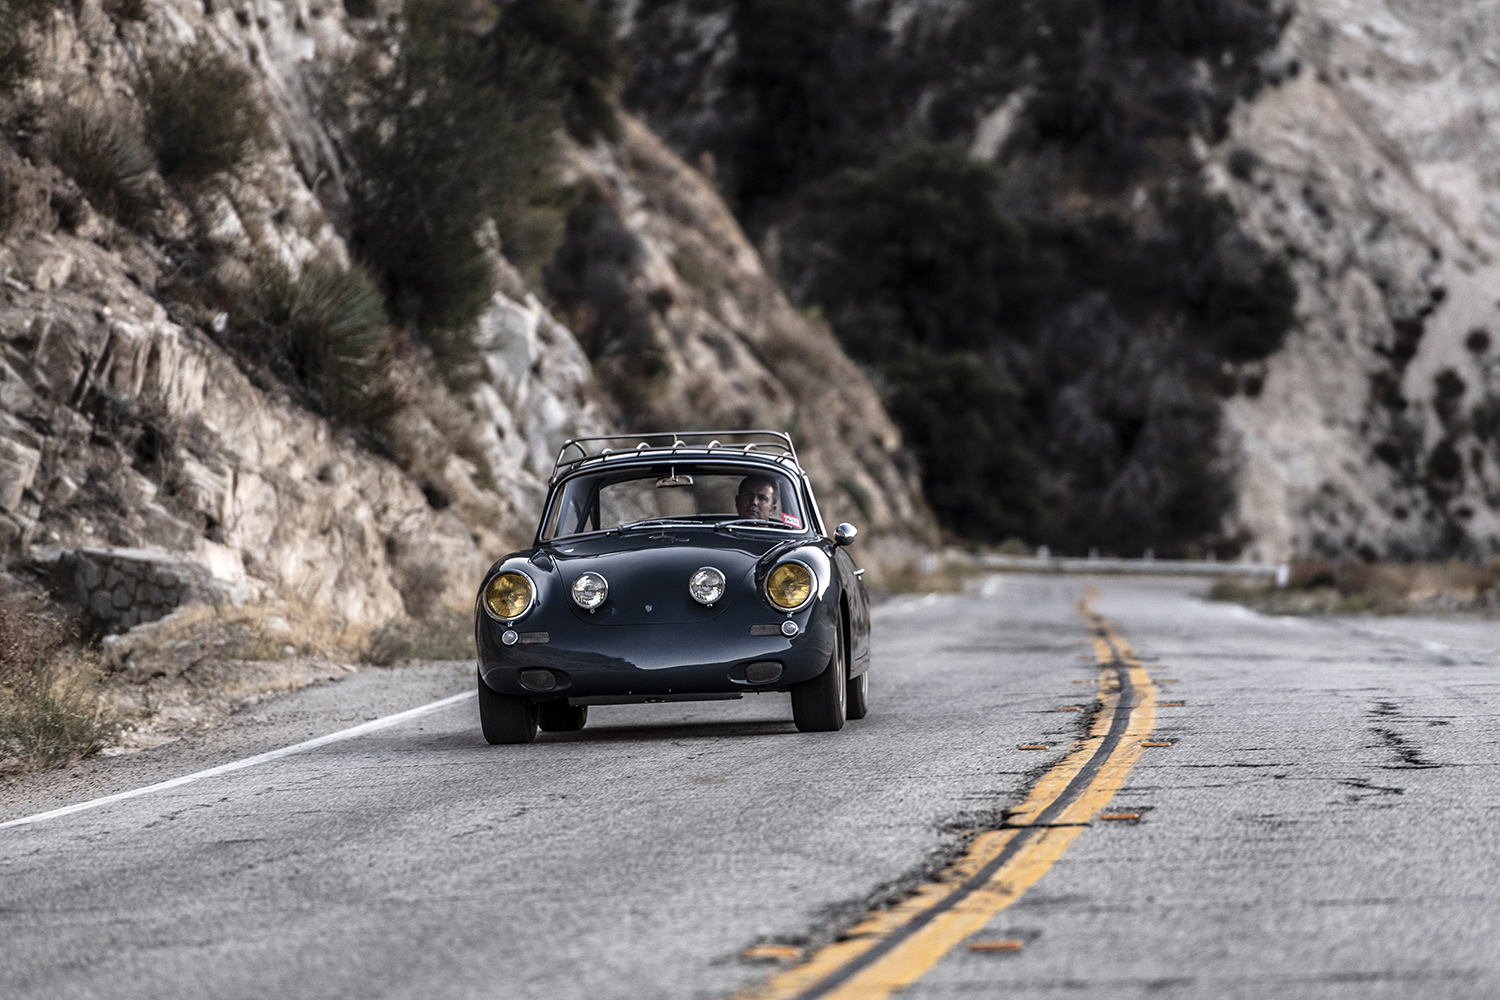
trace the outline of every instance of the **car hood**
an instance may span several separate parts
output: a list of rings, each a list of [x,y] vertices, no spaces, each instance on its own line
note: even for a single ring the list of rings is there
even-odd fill
[[[810,542],[808,536],[771,536],[769,532],[717,532],[700,528],[667,528],[560,540],[545,549],[566,592],[582,572],[600,573],[610,584],[606,602],[592,613],[568,602],[573,613],[582,620],[597,625],[658,624],[703,621],[718,616],[732,601],[761,600],[755,586],[757,564],[776,559],[781,552]],[[691,573],[704,566],[717,567],[726,577],[725,597],[710,608],[700,604],[689,595],[688,582]]]

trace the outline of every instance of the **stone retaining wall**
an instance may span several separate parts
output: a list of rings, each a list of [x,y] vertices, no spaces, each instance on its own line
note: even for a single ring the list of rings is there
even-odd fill
[[[165,554],[138,549],[84,549],[60,551],[50,562],[50,572],[55,588],[76,600],[94,627],[107,633],[120,633],[139,623],[158,620],[187,602],[223,600],[225,593],[202,564]]]

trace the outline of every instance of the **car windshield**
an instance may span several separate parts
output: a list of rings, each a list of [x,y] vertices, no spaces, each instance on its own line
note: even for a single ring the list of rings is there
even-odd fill
[[[795,532],[803,531],[808,524],[793,479],[774,470],[680,464],[607,470],[573,477],[561,486],[548,513],[542,536],[544,540],[575,534],[654,523],[665,520],[733,524]]]

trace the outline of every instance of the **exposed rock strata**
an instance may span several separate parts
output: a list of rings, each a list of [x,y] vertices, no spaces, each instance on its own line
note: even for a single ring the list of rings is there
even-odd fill
[[[1300,0],[1269,71],[1277,82],[1235,113],[1231,133],[1209,168],[1258,236],[1289,253],[1301,291],[1300,324],[1283,351],[1241,381],[1252,389],[1225,404],[1226,449],[1239,462],[1237,522],[1253,536],[1251,552],[1272,560],[1294,554],[1336,556],[1485,556],[1500,552],[1500,352],[1500,133],[1494,126],[1500,83],[1500,6],[1476,0]]]

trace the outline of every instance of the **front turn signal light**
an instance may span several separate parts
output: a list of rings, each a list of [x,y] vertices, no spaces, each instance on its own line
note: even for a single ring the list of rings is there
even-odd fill
[[[534,603],[535,592],[531,582],[522,572],[508,571],[497,575],[485,587],[484,604],[492,616],[505,621],[512,621],[524,615]]]
[[[811,570],[800,562],[788,561],[776,566],[767,577],[766,590],[768,598],[778,607],[788,611],[794,611],[806,605],[812,598],[814,587],[814,579]]]

